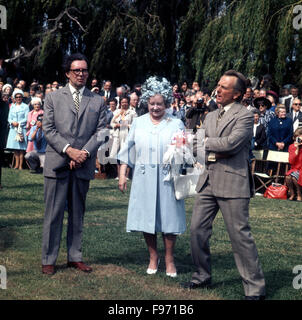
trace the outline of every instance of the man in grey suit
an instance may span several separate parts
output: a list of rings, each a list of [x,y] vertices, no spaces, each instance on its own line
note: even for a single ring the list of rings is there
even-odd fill
[[[246,90],[246,80],[243,75],[233,70],[229,70],[221,78],[217,86],[217,93],[216,102],[222,107],[207,115],[203,125],[205,132],[206,167],[204,172],[200,177],[196,188],[198,192],[195,201],[191,224],[191,253],[193,262],[197,269],[190,281],[182,284],[184,288],[194,289],[211,286],[211,260],[209,242],[211,236],[213,220],[220,208],[230,238],[236,264],[243,281],[245,300],[260,300],[265,298],[265,285],[264,276],[259,263],[257,250],[251,233],[248,221],[249,215],[249,201],[254,192],[254,186],[249,165],[249,151],[253,130],[253,114],[246,109],[240,102]]]
[[[91,272],[92,268],[83,263],[81,247],[86,195],[89,188],[89,182],[94,176],[97,151],[101,143],[98,135],[106,125],[106,109],[103,98],[87,89],[85,85],[88,77],[88,62],[85,56],[78,53],[66,57],[64,64],[64,71],[68,81],[67,85],[61,89],[47,94],[44,106],[43,131],[48,144],[46,151],[44,170],[44,188],[45,214],[43,228],[42,259],[42,273],[50,275],[55,273],[55,265],[59,250],[62,231],[64,212],[67,205],[68,211],[67,244],[67,266],[75,268],[85,272]]]

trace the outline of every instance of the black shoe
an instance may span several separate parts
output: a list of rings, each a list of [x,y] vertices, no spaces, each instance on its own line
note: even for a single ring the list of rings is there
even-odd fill
[[[182,288],[187,289],[194,290],[192,289],[203,288],[207,288],[211,287],[211,280],[208,280],[200,283],[196,283],[191,281],[185,282],[180,284]]]
[[[245,300],[265,300],[265,296],[263,295],[259,295],[261,296],[245,296]]]

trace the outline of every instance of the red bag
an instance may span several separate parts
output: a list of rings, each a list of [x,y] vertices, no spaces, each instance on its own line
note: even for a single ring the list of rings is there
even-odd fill
[[[288,187],[284,185],[277,183],[272,183],[266,190],[263,195],[265,198],[276,199],[282,199],[286,200],[287,199],[287,195]]]

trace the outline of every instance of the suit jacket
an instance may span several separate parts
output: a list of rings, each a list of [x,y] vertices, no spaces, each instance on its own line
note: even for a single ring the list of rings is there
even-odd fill
[[[299,122],[298,127],[301,127],[302,125],[302,113],[300,110],[298,113],[298,118],[297,116],[298,122]],[[289,112],[286,116],[293,120],[294,122],[293,110],[290,111],[292,112]]]
[[[259,150],[263,149],[267,147],[266,134],[265,127],[261,124],[260,123],[258,127],[257,125],[256,132],[254,138],[254,139],[257,144],[255,147],[255,150]]]
[[[283,151],[287,152],[289,146],[293,139],[293,123],[291,119],[287,117],[283,119],[275,118],[274,118],[269,122],[268,129],[268,135],[267,133],[268,141],[268,146],[270,150],[273,150],[277,151],[278,149],[276,145],[276,142],[283,142],[285,145]]]
[[[110,91],[109,97],[106,99],[108,100],[116,97],[116,95],[115,91]],[[105,96],[105,91],[103,90],[101,90],[99,94],[102,98],[103,97]]]
[[[291,110],[291,106],[293,98],[294,99],[291,95],[289,98],[284,99],[284,104],[286,108],[286,112],[289,113]]]
[[[253,114],[242,105],[238,103],[234,103],[228,111],[224,115],[216,127],[219,109],[207,114],[203,126],[207,139],[205,143],[205,148],[206,154],[212,152],[220,154],[223,158],[218,159],[218,155],[216,162],[207,163],[203,174],[199,178],[196,189],[197,192],[200,192],[209,177],[214,196],[226,198],[250,198],[254,193],[254,185],[249,162],[249,152],[251,141],[253,134]]]
[[[0,96],[0,150],[5,148],[8,131],[8,120],[9,108],[9,104],[3,101],[1,95]]]
[[[101,129],[106,128],[106,108],[104,104],[104,99],[97,94],[92,92],[85,87],[80,105],[79,113],[76,112],[73,98],[68,83],[65,87],[54,92],[49,93],[46,97],[44,106],[43,129],[45,137],[48,143],[46,153],[44,168],[44,177],[61,178],[68,176],[68,164],[69,158],[63,151],[64,147],[68,144],[77,149],[85,149],[90,153],[90,157],[84,162],[80,168],[76,169],[76,176],[82,179],[89,180],[94,178],[95,162],[97,151],[102,142],[97,136]],[[65,168],[65,170],[53,170],[60,168]]]

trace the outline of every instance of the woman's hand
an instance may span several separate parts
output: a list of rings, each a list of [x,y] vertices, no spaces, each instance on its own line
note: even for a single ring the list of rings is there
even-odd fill
[[[283,150],[285,145],[283,142],[276,142],[276,145],[278,149],[278,151]]]
[[[119,180],[119,182],[118,186],[120,191],[123,192],[127,190],[127,180],[126,176],[127,164],[121,164],[120,169]]]
[[[13,127],[18,127],[19,123],[15,121],[14,121],[11,123]]]

